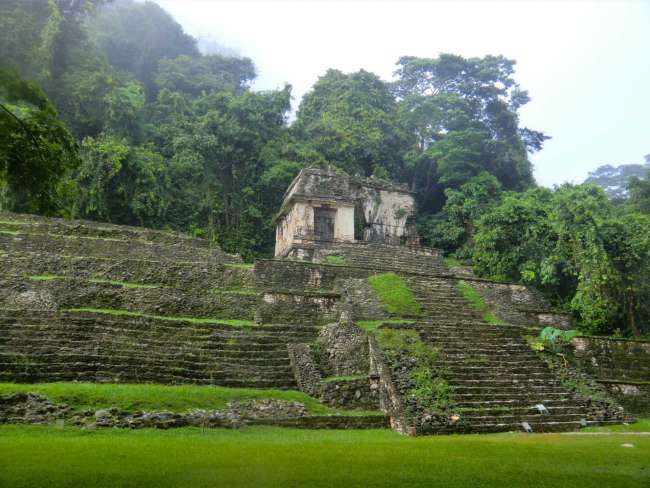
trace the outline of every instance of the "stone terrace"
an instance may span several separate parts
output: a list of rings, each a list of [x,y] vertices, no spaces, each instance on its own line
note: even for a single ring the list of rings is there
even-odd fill
[[[312,341],[317,333],[317,324],[327,316],[322,296],[271,294],[256,288],[252,266],[244,265],[239,257],[208,247],[207,242],[178,234],[105,224],[40,218],[35,216],[0,213],[0,255],[3,270],[0,283],[0,381],[60,381],[192,383],[263,388],[295,388],[295,382],[288,358],[287,343]],[[296,313],[301,316],[300,325],[291,319]],[[336,295],[325,299],[330,305]]]

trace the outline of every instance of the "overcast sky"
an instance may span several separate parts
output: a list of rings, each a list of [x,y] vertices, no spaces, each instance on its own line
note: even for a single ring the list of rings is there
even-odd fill
[[[545,1],[533,2],[500,2],[368,1],[355,0],[322,2],[306,1],[278,1],[155,0],[178,20],[187,32],[196,37],[211,39],[253,60],[259,73],[254,89],[270,89],[282,87],[286,81],[293,86],[294,110],[301,97],[329,67],[347,72],[366,69],[390,81],[398,58],[403,55],[434,57],[443,52],[459,54],[467,57],[498,53],[517,60],[516,79],[531,95],[532,101],[521,110],[522,125],[545,132],[553,137],[541,152],[532,156],[537,182],[548,186],[568,181],[581,182],[591,170],[602,164],[640,163],[650,151],[650,1],[574,2]]]

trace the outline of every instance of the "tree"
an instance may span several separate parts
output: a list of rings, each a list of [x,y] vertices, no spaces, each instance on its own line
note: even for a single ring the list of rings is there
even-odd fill
[[[617,166],[605,165],[600,166],[594,171],[589,173],[588,177],[584,182],[597,185],[605,190],[609,198],[616,200],[624,199],[629,196],[629,189],[628,185],[630,178],[643,178],[646,172],[650,170],[650,163],[644,164],[626,164]]]
[[[60,185],[78,165],[77,147],[74,140],[63,124],[57,117],[56,111],[43,92],[33,83],[25,81],[13,70],[0,69],[0,187],[2,187],[2,206],[15,211],[55,215],[60,211],[62,197]]]
[[[88,32],[93,42],[107,58],[110,64],[120,70],[129,72],[144,84],[148,99],[155,99],[158,89],[154,81],[160,60],[167,58],[171,59],[181,56],[198,57],[199,53],[195,39],[185,33],[180,25],[164,10],[152,1],[138,2],[131,0],[119,0],[100,9],[88,24]]]
[[[641,179],[637,177],[629,178],[628,187],[630,196],[629,199],[629,204],[634,210],[647,215],[650,215],[650,168],[646,173],[645,179]]]
[[[268,252],[272,234],[271,217],[277,209],[265,206],[268,200],[262,178],[270,162],[265,159],[267,145],[272,143],[286,131],[285,115],[289,108],[290,86],[283,90],[261,93],[248,92],[238,95],[225,91],[207,93],[185,104],[167,90],[160,93],[157,114],[167,114],[164,122],[149,127],[153,139],[162,150],[162,154],[169,159],[169,179],[177,183],[173,187],[168,210],[169,220],[174,227],[186,230],[197,227],[203,229],[208,237],[228,251],[237,252],[248,258],[260,252]],[[171,102],[174,106],[162,106],[164,102]]]
[[[395,75],[394,92],[399,102],[401,116],[406,127],[415,138],[415,143],[406,159],[412,187],[420,192],[421,207],[427,212],[438,212],[444,203],[443,188],[456,188],[485,170],[497,178],[505,190],[522,190],[533,185],[532,167],[526,153],[539,150],[547,136],[540,132],[519,127],[518,109],[530,100],[528,96],[513,79],[514,62],[501,56],[487,56],[483,58],[468,58],[447,54],[434,58],[400,57]]]
[[[96,139],[86,137],[81,148],[82,164],[76,177],[76,188],[78,195],[75,201],[74,215],[80,217],[126,225],[135,225],[157,227],[163,224],[166,210],[166,190],[167,184],[164,159],[150,147],[146,146],[135,147],[129,146],[126,140],[110,135],[104,135]]]
[[[464,183],[457,191],[451,188],[445,189],[446,202],[441,212],[435,215],[423,218],[419,227],[420,233],[427,243],[434,247],[440,248],[448,252],[455,251],[455,256],[466,258],[471,257],[471,248],[473,244],[474,228],[479,218],[499,203],[502,191],[501,186],[497,179],[486,171]]]
[[[159,88],[182,93],[190,96],[197,97],[205,93],[220,91],[228,91],[236,94],[240,94],[247,90],[251,81],[255,78],[256,74],[252,61],[248,58],[227,57],[215,54],[201,57],[180,56],[174,59],[161,59],[155,81]]]
[[[351,174],[360,174],[367,177],[379,172],[398,180],[402,177],[401,154],[407,146],[408,139],[398,120],[397,107],[388,85],[375,75],[363,70],[350,74],[345,74],[337,70],[328,70],[326,74],[318,79],[312,90],[304,96],[299,108],[296,121],[292,127],[297,139],[310,146],[321,155],[323,160],[336,165]]]
[[[629,334],[640,335],[645,330],[650,311],[650,224],[648,216],[631,213],[619,215],[602,189],[592,185],[565,185],[553,191],[539,189],[507,194],[500,203],[478,220],[474,240],[473,257],[476,271],[482,276],[532,284],[544,291],[559,305],[573,312],[579,320],[580,329],[590,333],[610,333],[618,329]]]

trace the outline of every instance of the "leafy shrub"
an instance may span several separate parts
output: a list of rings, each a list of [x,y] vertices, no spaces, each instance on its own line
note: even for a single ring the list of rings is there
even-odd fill
[[[546,350],[552,352],[557,353],[561,352],[566,345],[575,337],[579,334],[577,330],[570,330],[566,331],[550,326],[543,329],[540,333],[539,337],[531,343],[531,347],[535,350],[540,351]]]
[[[422,342],[417,331],[410,329],[377,329],[376,336],[381,350],[391,363],[398,365],[405,364],[415,364],[408,373],[408,378],[411,385],[407,392],[407,396],[415,400],[418,407],[432,411],[446,411],[453,405],[453,389],[444,378],[444,370],[437,365],[438,351]]]

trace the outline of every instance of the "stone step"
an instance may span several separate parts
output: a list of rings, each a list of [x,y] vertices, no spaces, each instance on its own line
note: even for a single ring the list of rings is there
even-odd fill
[[[567,396],[551,396],[547,395],[532,395],[528,397],[505,397],[485,396],[480,398],[460,396],[454,396],[455,404],[458,408],[464,409],[479,410],[506,409],[510,410],[514,409],[525,410],[531,409],[538,404],[543,404],[549,411],[553,408],[576,409],[582,408],[574,399]]]
[[[427,433],[444,434],[485,433],[512,432],[524,432],[523,428],[520,422],[503,423],[495,422],[469,422],[465,424],[434,429]],[[532,428],[534,433],[549,432],[560,432],[575,431],[580,429],[581,425],[580,421],[554,421],[540,419],[529,423]],[[594,421],[587,425],[598,425]]]

